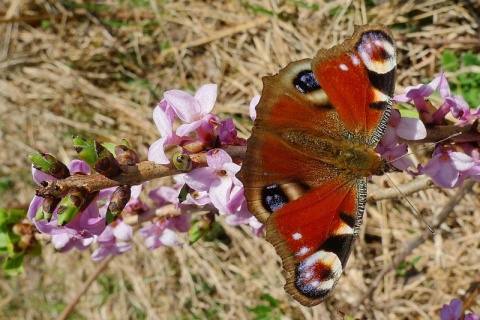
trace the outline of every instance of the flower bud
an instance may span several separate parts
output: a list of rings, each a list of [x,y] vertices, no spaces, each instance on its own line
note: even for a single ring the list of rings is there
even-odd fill
[[[82,189],[75,188],[70,190],[66,197],[65,197],[59,202],[57,214],[58,216],[58,226],[64,226],[69,222],[79,213],[81,208],[85,201],[85,195]]]
[[[140,159],[137,153],[131,149],[124,145],[118,145],[116,146],[115,147],[115,157],[120,164],[123,165],[127,165],[131,166],[136,164],[140,162]]]
[[[173,163],[176,169],[186,172],[191,171],[192,169],[192,160],[187,154],[177,153],[173,156]]]
[[[28,156],[34,167],[42,172],[50,175],[58,179],[63,179],[69,177],[70,173],[68,167],[63,163],[50,154],[40,153],[38,154],[31,154]]]
[[[103,175],[107,177],[114,177],[120,173],[120,166],[118,162],[114,157],[113,154],[104,147],[99,143],[95,141],[95,149],[98,155],[98,160],[94,164],[94,170]]]
[[[126,205],[130,199],[131,194],[131,190],[130,186],[125,185],[123,186],[119,186],[114,192],[111,197],[110,203],[109,203],[106,215],[106,223],[107,225],[115,221],[122,212]]]

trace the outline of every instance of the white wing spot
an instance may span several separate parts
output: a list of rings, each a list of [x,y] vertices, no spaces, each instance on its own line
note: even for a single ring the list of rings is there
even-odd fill
[[[356,55],[352,54],[351,53],[350,57],[353,64],[353,65],[358,66],[360,64],[360,60],[359,59]]]
[[[306,254],[310,251],[310,248],[306,247],[302,247],[298,253],[296,255],[298,256],[302,256]]]
[[[292,237],[294,240],[300,240],[302,237],[303,236],[299,233],[297,232],[293,234]]]
[[[348,66],[342,63],[342,64],[339,65],[340,69],[344,71],[348,71],[349,70]]]

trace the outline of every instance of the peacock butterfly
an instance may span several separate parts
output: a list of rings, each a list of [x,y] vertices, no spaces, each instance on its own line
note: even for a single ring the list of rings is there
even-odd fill
[[[261,223],[266,224],[266,236],[281,257],[287,274],[286,291],[304,306],[313,306],[322,302],[331,294],[345,267],[361,224],[366,200],[366,177],[390,171],[392,167],[373,150],[385,131],[391,108],[395,81],[396,59],[394,40],[390,31],[382,25],[356,26],[353,36],[341,44],[328,49],[320,49],[313,59],[304,59],[291,63],[277,74],[263,78],[264,86],[251,136],[247,142],[247,152],[238,176],[243,183],[249,209]]]

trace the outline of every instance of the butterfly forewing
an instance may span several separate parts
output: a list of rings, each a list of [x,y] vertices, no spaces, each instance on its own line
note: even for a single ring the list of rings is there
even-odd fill
[[[328,96],[333,106],[337,109],[340,118],[350,132],[360,139],[367,139],[368,145],[376,145],[380,138],[378,131],[383,131],[391,108],[395,79],[396,58],[393,38],[389,30],[382,26],[370,26],[356,27],[354,35],[343,43],[327,50],[319,50],[312,62],[312,68],[316,78],[321,86]]]
[[[384,132],[390,109],[394,83],[395,51],[391,33],[383,26],[356,27],[353,37],[342,44],[327,50],[320,50],[312,61],[307,59],[292,63],[275,75],[264,79],[264,87],[261,99],[257,107],[257,119],[247,145],[248,149],[239,176],[244,185],[249,209],[260,221],[266,224],[267,238],[275,247],[288,274],[285,289],[297,300],[305,306],[317,305],[330,295],[345,267],[362,219],[366,196],[366,176],[380,171],[380,157],[372,150]]]

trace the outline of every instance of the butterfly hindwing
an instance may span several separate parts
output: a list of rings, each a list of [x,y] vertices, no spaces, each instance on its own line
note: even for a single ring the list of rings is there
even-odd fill
[[[291,63],[276,75],[264,78],[264,88],[257,108],[257,118],[247,145],[248,149],[239,176],[244,185],[249,210],[266,226],[267,237],[281,257],[285,269],[288,273],[285,288],[297,301],[307,306],[313,306],[325,300],[331,293],[344,269],[360,226],[364,210],[366,195],[366,176],[386,170],[380,157],[373,150],[384,131],[390,110],[394,83],[395,61],[395,50],[391,34],[384,26],[357,26],[353,36],[342,44],[327,50],[320,50],[313,60],[306,59]]]
[[[365,180],[347,181],[338,178],[324,183],[301,199],[287,204],[276,211],[267,224],[267,238],[275,247],[277,251],[283,257],[283,265],[288,272],[287,281],[285,288],[293,297],[304,305],[311,306],[318,304],[330,295],[344,269],[361,222],[365,200]]]

